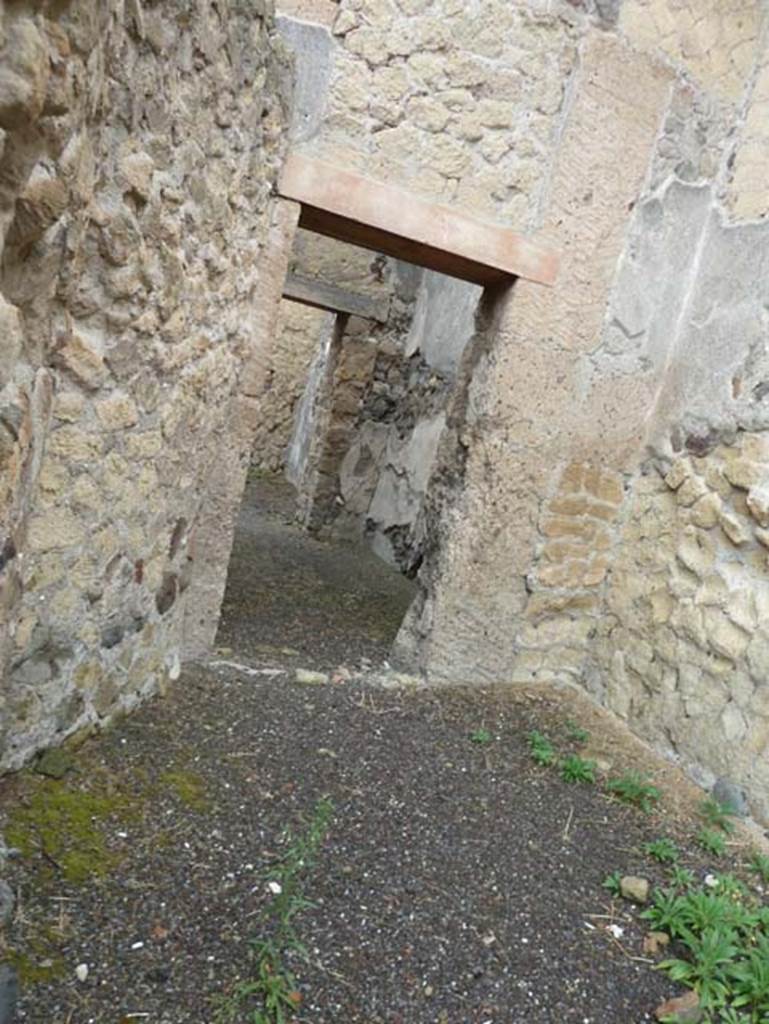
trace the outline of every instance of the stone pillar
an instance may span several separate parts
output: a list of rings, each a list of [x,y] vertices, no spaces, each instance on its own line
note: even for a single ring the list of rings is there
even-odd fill
[[[183,654],[187,658],[199,657],[210,649],[216,636],[225,588],[236,523],[244,490],[248,465],[256,431],[259,406],[264,387],[271,348],[274,341],[281,297],[299,214],[299,205],[278,199],[274,205],[268,237],[260,258],[259,293],[254,298],[255,302],[251,350],[244,369],[239,393],[232,401],[225,431],[211,471],[208,489],[191,534],[190,553],[193,567],[191,584],[186,594]]]
[[[604,315],[632,209],[642,188],[669,96],[671,73],[617,39],[592,30],[584,43],[580,72],[561,142],[540,238],[558,246],[564,259],[554,289],[521,280],[499,306],[496,337],[476,363],[466,405],[466,423],[457,433],[466,454],[453,495],[444,507],[433,546],[432,563],[423,570],[423,600],[405,628],[417,642],[410,658],[435,681],[486,683],[518,680],[517,662],[528,638],[526,614],[548,500],[565,468],[573,462],[594,464],[607,474],[636,464],[646,418],[654,397],[653,387],[640,386],[636,375],[589,378],[590,353],[599,345]],[[556,623],[555,631],[572,629],[570,616]],[[590,584],[598,586],[597,569]]]

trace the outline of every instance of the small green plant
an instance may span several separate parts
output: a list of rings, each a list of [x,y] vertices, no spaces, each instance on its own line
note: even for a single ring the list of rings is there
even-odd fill
[[[754,1019],[747,1015],[739,1012],[732,1007],[721,1008],[719,1019],[719,1024],[753,1024]]]
[[[485,727],[479,727],[470,734],[470,740],[475,744],[481,746],[488,746],[492,741],[492,735]]]
[[[686,890],[695,884],[695,875],[690,869],[684,868],[679,865],[674,863],[670,868],[670,878],[671,884],[675,889]]]
[[[738,901],[729,896],[720,893],[716,890],[706,891],[700,888],[685,895],[681,907],[681,917],[688,929],[699,933],[711,928],[726,927],[736,930],[752,928],[753,918],[750,912]]]
[[[586,744],[590,737],[590,733],[574,721],[570,719],[566,721],[566,734],[569,740],[582,745]]]
[[[683,934],[687,927],[686,908],[686,902],[683,896],[670,889],[656,889],[653,894],[652,905],[642,912],[641,917],[649,921],[655,930],[666,931],[674,938]]]
[[[584,759],[575,754],[571,754],[564,758],[561,763],[560,770],[561,778],[568,783],[594,783],[596,778],[596,762]]]
[[[763,854],[758,852],[754,852],[749,865],[749,870],[758,875],[764,884],[769,884],[769,855]]]
[[[233,1024],[244,1019],[243,1014],[248,1013],[249,1024],[287,1024],[301,1002],[294,977],[284,964],[285,954],[292,952],[306,959],[307,954],[295,931],[294,920],[299,913],[312,905],[303,892],[305,875],[312,866],[327,833],[334,805],[327,797],[317,801],[312,818],[305,832],[297,836],[287,833],[287,849],[280,861],[267,875],[266,884],[273,896],[262,916],[262,927],[273,933],[250,943],[255,964],[255,976],[237,985],[230,994],[217,1000],[215,1024]]]
[[[617,869],[606,876],[602,883],[602,887],[606,889],[615,897],[621,896],[621,884],[622,872]]]
[[[760,1020],[765,1021],[769,1012],[769,936],[762,934],[756,938],[755,945],[748,949],[743,959],[733,965],[730,972],[733,993],[732,1006],[737,1007],[750,1006],[753,1010],[762,1015]]]
[[[650,812],[661,797],[661,791],[649,782],[648,777],[643,776],[636,772],[630,772],[618,778],[610,779],[605,786],[609,792],[622,802],[639,808],[646,813]]]
[[[709,827],[715,829],[720,829],[729,834],[733,832],[735,827],[732,819],[735,814],[735,809],[730,805],[719,801],[713,797],[709,797],[701,802],[699,806],[699,813]]]
[[[699,846],[707,852],[714,856],[719,857],[725,853],[726,849],[726,842],[723,834],[712,829],[703,828],[697,833],[696,840]]]
[[[691,958],[686,960],[676,958],[663,961],[658,965],[674,980],[696,990],[699,994],[701,1007],[706,1010],[719,1008],[725,1003],[730,991],[728,966],[738,952],[735,933],[729,929],[715,927],[707,929],[700,934],[685,932],[679,939],[686,946]]]
[[[549,766],[555,763],[556,759],[556,752],[550,740],[543,734],[535,730],[528,735],[528,743],[532,759],[538,764],[542,766]]]
[[[280,952],[271,942],[264,942],[254,946],[254,951],[257,963],[257,978],[240,984],[235,989],[216,1020],[234,1022],[241,1020],[239,1008],[257,998],[262,1004],[262,1008],[254,1010],[250,1018],[251,1024],[286,1024],[301,1003],[301,996],[295,988],[293,975],[283,967]]]
[[[769,909],[736,875],[725,873],[706,879],[706,886],[691,885],[683,891],[672,888],[654,890],[650,906],[640,915],[657,930],[664,931],[674,940],[675,956],[657,965],[674,980],[694,989],[698,993],[704,1024],[769,1024]],[[714,835],[724,844],[723,832],[714,831]]]
[[[664,837],[656,840],[645,843],[642,850],[649,856],[661,863],[666,864],[672,864],[678,861],[680,856],[679,850],[676,844],[668,838]]]

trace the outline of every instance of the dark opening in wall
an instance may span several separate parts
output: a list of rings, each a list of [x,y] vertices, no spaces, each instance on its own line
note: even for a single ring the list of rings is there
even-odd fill
[[[339,293],[341,305],[353,306],[360,296],[386,310],[386,316],[357,316],[283,301],[230,568],[219,641],[226,648],[252,642],[284,645],[304,651],[345,630],[350,643],[374,657],[386,656],[417,589],[413,582],[421,568],[427,543],[427,498],[456,394],[465,351],[474,332],[476,307],[482,294],[480,287],[300,230],[289,270],[292,290],[299,279],[309,296]]]

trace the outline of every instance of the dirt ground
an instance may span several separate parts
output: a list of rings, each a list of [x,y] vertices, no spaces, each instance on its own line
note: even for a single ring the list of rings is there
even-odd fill
[[[659,881],[662,873],[641,850],[643,842],[669,834],[686,843],[696,829],[693,810],[701,795],[577,693],[562,691],[446,691],[382,686],[381,665],[413,592],[411,584],[353,545],[318,543],[295,531],[286,492],[255,480],[241,520],[217,651],[208,661],[188,668],[169,697],[157,700],[74,752],[71,768],[60,781],[25,772],[2,783],[0,802],[7,839],[23,846],[8,875],[18,894],[17,912],[3,942],[24,983],[18,1019],[29,1024],[206,1024],[254,1021],[255,1002],[233,1003],[233,993],[255,976],[252,943],[272,934],[264,914],[276,897],[271,873],[310,826],[321,799],[333,808],[315,863],[303,865],[300,890],[307,903],[293,920],[298,948],[285,952],[285,966],[294,976],[297,1024],[641,1024],[675,988],[641,949],[646,930],[634,905],[613,899],[601,883],[615,869]],[[597,759],[601,778],[635,767],[649,772],[664,793],[660,811],[648,816],[609,799],[598,784],[570,784],[532,761],[527,738],[533,728],[547,734],[559,750]],[[297,683],[297,669],[326,673],[328,682]],[[684,861],[702,876],[713,865],[691,852]],[[744,852],[745,838],[733,840],[732,859]]]

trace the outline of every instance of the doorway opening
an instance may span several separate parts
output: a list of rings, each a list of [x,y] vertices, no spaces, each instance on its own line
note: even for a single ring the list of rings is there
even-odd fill
[[[328,670],[343,662],[381,663],[387,657],[418,587],[416,582],[430,539],[430,484],[439,466],[466,350],[474,334],[476,309],[483,291],[480,286],[302,229],[296,235],[259,412],[247,483],[236,528],[217,646],[248,657],[279,653]]]

